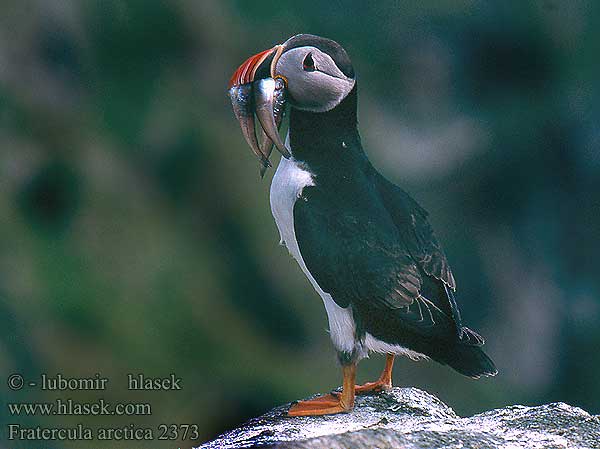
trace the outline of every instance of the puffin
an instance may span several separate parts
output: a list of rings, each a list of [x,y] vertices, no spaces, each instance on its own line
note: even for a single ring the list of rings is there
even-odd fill
[[[452,368],[461,374],[475,379],[498,374],[494,363],[482,349],[484,338],[463,324],[455,295],[456,283],[446,256],[428,221],[428,213],[405,191],[382,176],[370,162],[362,146],[357,125],[357,84],[354,69],[347,52],[335,41],[315,35],[299,34],[244,61],[229,80],[228,92],[245,140],[258,158],[261,177],[271,165],[270,158],[273,146],[282,154],[270,187],[270,206],[281,240],[323,301],[328,319],[330,337],[338,357],[343,377],[342,390],[294,403],[287,412],[289,416],[327,415],[352,411],[356,394],[383,392],[391,388],[393,363],[396,356],[405,356],[413,360],[430,359]],[[357,364],[372,353],[386,355],[385,367],[378,380],[356,385]],[[285,114],[289,115],[287,136],[283,141],[279,132]]]

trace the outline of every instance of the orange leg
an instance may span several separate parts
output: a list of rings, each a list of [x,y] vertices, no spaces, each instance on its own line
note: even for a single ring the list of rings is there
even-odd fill
[[[386,364],[384,369],[378,380],[374,382],[368,382],[364,384],[355,387],[355,392],[359,394],[371,392],[380,392],[386,390],[392,389],[392,372],[394,360],[395,355],[388,354],[386,358]]]
[[[355,394],[355,386],[356,364],[345,366],[342,367],[343,375],[343,387],[341,395],[337,394],[330,394],[318,397],[310,400],[300,401],[290,407],[288,414],[290,416],[310,416],[332,414],[347,412],[353,409]]]

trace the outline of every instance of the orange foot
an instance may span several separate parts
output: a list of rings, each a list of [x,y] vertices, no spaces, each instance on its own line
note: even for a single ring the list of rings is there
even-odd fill
[[[300,401],[290,407],[288,414],[290,416],[312,416],[334,414],[347,412],[351,410],[352,406],[346,405],[341,394],[327,394],[310,400]]]
[[[355,386],[355,394],[366,394],[372,392],[378,393],[384,391],[389,391],[392,387],[391,379],[388,381],[380,379],[374,382],[367,382],[364,384]]]
[[[371,392],[380,392],[390,390],[392,387],[392,373],[394,358],[394,354],[388,354],[386,358],[386,364],[384,369],[380,377],[377,381],[373,382],[368,382],[362,385],[355,386],[355,394],[363,394]]]

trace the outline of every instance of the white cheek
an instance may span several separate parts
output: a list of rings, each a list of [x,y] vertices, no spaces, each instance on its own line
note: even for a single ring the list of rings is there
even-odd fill
[[[296,106],[300,109],[312,112],[325,112],[334,108],[347,96],[354,86],[356,80],[338,78],[319,72],[308,72],[302,79],[297,80],[292,87],[293,80],[289,80],[289,89],[292,96],[295,100]]]

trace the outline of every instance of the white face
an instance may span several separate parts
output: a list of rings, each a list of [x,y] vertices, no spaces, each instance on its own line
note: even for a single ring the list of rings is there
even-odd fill
[[[275,74],[283,76],[287,82],[287,89],[292,105],[299,109],[314,112],[325,112],[334,108],[345,98],[355,85],[355,80],[346,76],[337,66],[331,57],[317,48],[310,46],[304,46],[285,51],[278,60],[275,69]]]

